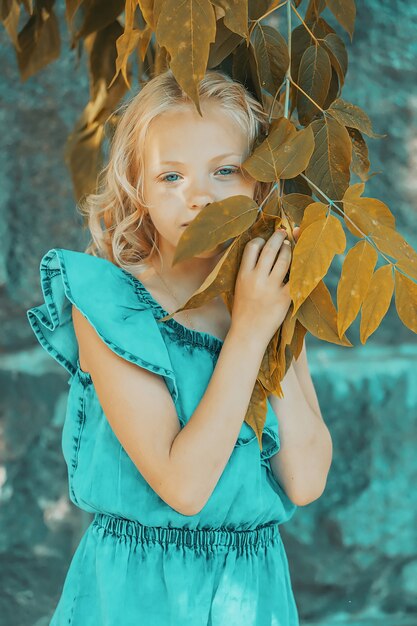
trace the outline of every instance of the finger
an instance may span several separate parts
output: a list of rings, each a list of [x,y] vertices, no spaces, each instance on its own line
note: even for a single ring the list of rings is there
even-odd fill
[[[258,260],[256,267],[260,271],[269,275],[284,240],[287,234],[279,230],[276,230],[267,241],[263,247]]]
[[[277,258],[270,274],[274,281],[280,284],[282,283],[289,268],[292,259],[291,244],[287,240],[283,242]]]
[[[245,246],[242,255],[240,265],[240,271],[247,272],[255,268],[258,259],[260,251],[266,242],[263,238],[259,237],[255,237],[248,242]]]

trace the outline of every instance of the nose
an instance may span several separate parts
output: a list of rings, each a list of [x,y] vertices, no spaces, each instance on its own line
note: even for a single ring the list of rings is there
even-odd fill
[[[214,201],[214,196],[211,189],[210,185],[210,181],[203,177],[199,178],[195,178],[189,187],[186,199],[188,207],[194,209],[198,208],[202,209],[203,208]]]

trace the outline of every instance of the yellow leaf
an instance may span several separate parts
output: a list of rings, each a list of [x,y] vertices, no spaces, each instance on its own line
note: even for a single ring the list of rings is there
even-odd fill
[[[365,240],[361,240],[352,248],[347,253],[343,263],[340,279],[337,288],[337,305],[338,313],[337,324],[339,337],[343,336],[356,317],[367,292],[378,258],[378,254],[373,246],[372,246]]]
[[[96,34],[103,29],[116,21],[121,30],[123,29],[117,19],[123,12],[125,8],[125,0],[114,0],[111,2],[103,2],[100,0],[91,0],[88,2],[83,2],[84,10],[82,14],[83,18],[82,22],[78,30],[73,37],[72,45],[74,48],[78,41],[92,34]]]
[[[277,187],[271,194],[271,195],[263,206],[262,209],[262,214],[266,219],[273,218],[280,218],[282,209],[278,189]]]
[[[304,171],[309,162],[314,149],[314,137],[310,126],[300,131],[296,130],[294,125],[286,118],[282,117],[272,123],[269,134],[265,139],[241,165],[257,180],[265,182],[270,182],[282,179],[293,178]]]
[[[231,31],[240,35],[244,38],[248,40],[248,0],[212,0],[212,3],[222,10],[224,17],[224,25]]]
[[[417,254],[414,250],[398,232],[391,228],[378,225],[372,232],[372,238],[379,250],[397,260],[396,267],[408,274],[417,281]]]
[[[314,222],[320,220],[325,220],[327,216],[328,210],[328,206],[320,202],[311,202],[311,197],[309,204],[305,207],[303,217],[300,226],[300,237],[302,233],[308,226]]]
[[[319,339],[324,340],[328,342],[351,347],[352,345],[346,336],[340,338],[337,331],[337,313],[333,303],[328,289],[323,280],[321,280],[300,307],[296,314],[298,319],[304,328]],[[299,356],[294,353],[295,359]]]
[[[29,19],[18,34],[18,46],[16,53],[21,80],[25,81],[47,65],[59,58],[61,49],[60,35],[58,21],[52,7],[49,12],[46,9],[40,13],[35,12]]]
[[[284,114],[285,108],[284,104],[282,101],[282,95],[285,96],[285,92],[282,92],[280,96],[275,97],[276,93],[272,95],[266,91],[262,91],[262,100],[265,111],[267,111],[269,119],[274,120],[281,118]]]
[[[130,85],[127,74],[127,69],[128,59],[130,55],[136,48],[142,34],[139,30],[134,29],[132,30],[126,31],[120,35],[116,42],[117,55],[116,64],[116,71],[111,82],[110,81],[109,87],[111,87],[119,74],[121,72],[127,86],[130,90]]]
[[[326,0],[327,6],[341,25],[348,33],[352,41],[354,31],[356,12],[355,0]]]
[[[244,420],[254,431],[257,437],[260,449],[262,452],[262,437],[264,425],[265,425],[267,409],[267,395],[263,387],[260,382],[256,380],[246,414]]]
[[[398,268],[417,280],[417,254],[404,238],[395,230],[395,218],[388,207],[382,201],[372,198],[365,198],[359,197],[363,190],[364,184],[353,185],[348,189],[343,199],[343,206],[345,214],[345,223],[348,228],[355,236],[360,237],[364,235],[370,236],[380,251],[396,259]],[[355,226],[350,223],[351,219]]]
[[[156,27],[157,20],[159,16],[160,6],[160,2],[154,2],[154,0],[137,0],[144,19],[146,23],[152,31],[155,31]]]
[[[343,200],[352,201],[357,198],[361,196],[365,189],[365,185],[362,181],[361,183],[356,183],[349,186],[345,192]]]
[[[96,184],[97,173],[102,166],[103,162],[103,158],[101,150],[102,143],[104,139],[104,130],[102,125],[95,122],[82,131],[70,134],[67,140],[65,151],[65,161],[70,170],[77,203],[84,194],[93,192],[95,188]]]
[[[104,124],[111,113],[127,90],[127,86],[123,77],[119,75],[110,87],[109,84],[113,76],[117,52],[115,44],[117,40],[123,32],[122,28],[118,21],[115,21],[85,39],[85,47],[89,53],[89,71],[91,100],[95,103],[96,114],[94,120]],[[102,91],[105,90],[104,97],[102,99]]]
[[[141,30],[141,35],[139,45],[139,52],[140,58],[142,62],[145,60],[145,56],[150,42],[152,37],[153,32],[147,24],[145,28],[142,32]],[[157,50],[161,50],[160,46],[157,45]],[[155,58],[155,65],[157,61]]]
[[[285,318],[280,328],[281,331],[279,341],[279,345],[277,359],[277,364],[279,365],[279,369],[282,374],[282,378],[285,374],[286,365],[285,354],[285,349],[287,345],[291,345],[293,338],[295,330],[297,320],[296,316],[293,316],[293,303],[291,302]]]
[[[323,47],[313,44],[306,49],[301,59],[298,76],[298,84],[304,92],[306,92],[318,107],[298,89],[297,92],[297,105],[299,120],[302,125],[306,125],[311,121],[313,117],[319,113],[325,102],[329,91],[331,76],[331,65],[328,53]]]
[[[181,87],[194,102],[198,111],[202,116],[198,94],[198,85],[204,76],[206,71],[209,54],[210,44],[215,41],[216,27],[216,19],[214,8],[209,0],[184,0],[180,3],[176,0],[165,0],[160,11],[155,34],[156,39],[160,45],[166,48],[171,58],[170,67],[177,81]]]
[[[367,135],[373,138],[379,138],[387,136],[379,134],[373,132],[371,120],[365,112],[358,106],[339,98],[340,99],[335,100],[327,110],[327,113],[331,114],[339,123],[347,127],[354,128]]]
[[[310,124],[313,129],[315,141],[315,148],[306,171],[307,177],[323,192],[334,201],[342,198],[349,184],[350,176],[350,166],[352,155],[352,145],[347,129],[329,116],[324,119],[316,120]]]
[[[18,29],[20,13],[20,3],[16,0],[10,0],[1,4],[0,9],[1,14],[0,15],[2,23],[8,35],[16,50],[20,52],[20,47],[18,39]]]
[[[401,320],[407,327],[415,333],[417,333],[417,284],[415,283],[405,276],[396,271],[395,274],[395,301],[396,309]]]
[[[345,194],[343,200],[343,207],[345,215],[344,221],[346,226],[352,234],[361,239],[364,235],[373,235],[380,227],[395,228],[395,218],[386,204],[379,200],[373,198],[359,197],[361,186],[352,186]]]
[[[244,195],[236,195],[217,202],[211,203],[202,209],[190,224],[184,230],[176,247],[172,263],[174,265],[179,262],[193,257],[202,252],[213,250],[221,243],[242,233],[255,221],[258,211],[258,205],[253,199]]]
[[[272,392],[275,388],[277,381],[276,377],[277,357],[277,348],[279,339],[281,332],[281,326],[274,334],[269,343],[263,357],[257,378],[262,384],[267,391]]]
[[[124,29],[125,33],[134,29],[134,20],[136,8],[138,4],[137,0],[125,0],[125,12]]]
[[[309,224],[305,229],[300,231],[300,235],[294,248],[289,283],[291,298],[294,303],[294,312],[295,314],[301,305],[316,286],[326,274],[335,255],[344,253],[346,245],[346,237],[340,222],[334,215],[328,215]]]
[[[75,14],[80,6],[83,2],[83,0],[67,0],[65,3],[65,16],[69,27],[71,27],[71,24],[73,20]]]
[[[300,225],[303,219],[305,213],[306,207],[312,203],[312,197],[304,194],[298,193],[290,193],[282,196],[282,203],[285,213],[289,214],[291,219],[294,224]]]
[[[222,255],[216,265],[203,283],[182,307],[168,316],[171,317],[177,312],[187,309],[202,306],[220,294],[224,295],[230,292],[232,300],[237,275],[240,265],[242,255],[245,247],[249,240],[258,236],[268,239],[274,231],[274,220],[265,220],[261,212],[259,219],[254,222],[250,228],[245,231],[228,245],[227,249]]]
[[[258,80],[258,97],[264,89],[272,95],[275,96],[277,90],[283,82],[289,63],[289,56],[287,44],[283,36],[274,27],[257,22],[252,30],[250,40],[255,61],[255,74]]]
[[[208,70],[220,65],[225,58],[237,47],[242,40],[241,36],[233,32],[226,27],[222,19],[217,19],[216,26],[216,34],[215,41],[210,46],[208,65]]]
[[[348,57],[345,45],[342,39],[335,33],[328,33],[322,41],[321,44],[326,50],[329,55],[330,60],[333,67],[335,69],[339,79],[340,85],[343,86],[348,67]]]
[[[208,275],[202,284],[183,305],[183,306],[160,320],[163,321],[169,319],[178,312],[188,309],[196,308],[208,303],[211,300],[221,294],[233,291],[235,274],[234,270],[236,263],[236,248],[238,248],[239,241],[237,237],[225,250],[213,269]]]
[[[365,344],[370,335],[378,328],[389,308],[394,288],[394,282],[392,266],[390,264],[386,264],[375,271],[372,277],[361,308],[360,337],[361,342]]]
[[[303,347],[304,340],[307,330],[302,324],[297,317],[293,337],[290,346],[289,346],[291,354],[293,355],[296,360],[299,356]]]
[[[359,130],[352,128],[346,128],[352,141],[352,171],[360,177],[362,181],[367,181],[370,177],[368,173],[370,168],[370,162],[368,156],[368,147],[362,135]]]

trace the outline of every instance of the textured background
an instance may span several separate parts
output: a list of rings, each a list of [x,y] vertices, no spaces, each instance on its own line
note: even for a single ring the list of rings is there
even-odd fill
[[[59,11],[63,49],[61,58],[22,85],[19,80],[14,52],[3,30],[0,34],[1,77],[0,222],[0,317],[0,626],[45,626],[57,602],[68,565],[89,518],[68,501],[66,472],[60,442],[68,389],[65,371],[41,349],[29,327],[25,310],[41,302],[38,270],[41,256],[53,246],[82,250],[87,241],[73,198],[69,176],[62,159],[65,139],[89,97],[84,62],[77,69],[74,54],[70,51],[61,7]],[[289,558],[297,604],[303,625],[416,626],[417,622],[417,384],[417,337],[400,323],[393,303],[384,322],[363,347],[358,340],[358,321],[346,332],[355,348],[341,348],[307,337],[310,365],[324,417],[333,436],[334,454],[326,490],[320,500],[299,509],[289,524],[281,527]],[[378,133],[386,133],[388,138],[369,141],[372,171],[382,172],[367,182],[365,195],[383,199],[395,214],[399,231],[417,251],[417,4],[385,0],[358,1],[358,17],[353,46],[349,47],[350,65],[342,97],[363,107],[369,114]],[[327,281],[334,295],[343,257],[339,256]]]

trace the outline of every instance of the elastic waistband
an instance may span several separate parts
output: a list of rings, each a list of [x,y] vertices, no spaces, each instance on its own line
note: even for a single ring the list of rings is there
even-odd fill
[[[143,525],[137,521],[113,516],[102,513],[96,513],[92,525],[103,529],[108,533],[120,536],[132,536],[139,542],[158,542],[162,544],[172,543],[178,545],[183,545],[191,548],[223,546],[241,548],[248,546],[255,547],[263,546],[280,537],[279,523],[272,523],[259,526],[255,529],[238,531],[221,528],[211,529],[196,529],[147,526]]]

